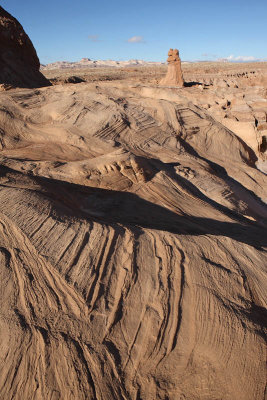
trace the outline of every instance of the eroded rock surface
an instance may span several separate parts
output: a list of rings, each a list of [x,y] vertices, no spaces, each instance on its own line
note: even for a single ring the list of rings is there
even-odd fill
[[[36,87],[49,86],[50,82],[39,72],[40,64],[38,57],[31,41],[28,36],[24,31],[20,23],[0,6],[0,85],[3,84],[2,88],[6,87],[3,85],[10,85],[13,87],[25,87],[32,88]]]
[[[256,155],[246,143],[214,118],[208,112],[185,97],[172,99],[169,89],[141,86],[119,82],[64,85],[34,90],[24,89],[0,93],[1,166],[0,171],[0,292],[0,397],[4,399],[22,399],[173,400],[263,400],[265,384],[266,268],[266,176],[255,168]]]
[[[179,55],[179,51],[176,49],[170,49],[168,53],[168,60],[167,58],[168,66],[168,70],[166,75],[160,82],[161,85],[170,86],[176,86],[181,87],[185,84],[184,83],[181,66],[181,61]]]

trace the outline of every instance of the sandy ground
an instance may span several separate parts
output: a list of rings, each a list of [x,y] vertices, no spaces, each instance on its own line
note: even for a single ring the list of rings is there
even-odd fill
[[[0,214],[1,301],[0,312],[0,398],[5,399],[42,399],[206,400],[263,400],[265,387],[266,269],[267,177],[257,166],[264,168],[265,153],[263,137],[266,131],[266,64],[226,65],[184,65],[186,88],[159,87],[157,83],[164,73],[164,68],[93,71],[46,71],[46,76],[53,80],[54,86],[40,89],[16,89],[0,93]],[[78,84],[64,83],[66,78],[75,75],[86,81]]]

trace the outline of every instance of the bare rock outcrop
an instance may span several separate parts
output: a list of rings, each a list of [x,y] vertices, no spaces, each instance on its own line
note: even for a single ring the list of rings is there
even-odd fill
[[[184,81],[182,73],[181,65],[181,61],[179,55],[179,51],[176,49],[170,49],[168,53],[168,60],[167,58],[168,66],[168,70],[166,75],[160,82],[161,85],[166,85],[177,86],[181,87],[184,85]]]
[[[176,90],[176,100],[167,100],[173,90],[151,87],[145,96],[139,94],[140,87],[127,83],[111,81],[77,84],[75,89],[69,84],[35,90],[19,90],[1,93],[0,104],[0,293],[0,399],[7,400],[89,400],[220,400],[263,400],[266,382],[265,353],[265,337],[267,241],[266,234],[267,219],[266,198],[267,176],[255,168],[255,155],[245,142],[192,101],[179,101],[179,93],[191,90]]]
[[[36,87],[49,86],[50,82],[39,72],[40,64],[36,51],[30,39],[19,22],[11,15],[0,6],[0,84],[9,85],[17,87],[27,87],[32,88]]]
[[[128,79],[120,70],[92,71],[90,81],[73,86],[69,79],[88,77],[86,71],[49,72],[49,76],[61,80],[62,84],[40,89],[18,89],[0,92],[0,399],[7,400],[138,400],[263,400],[266,389],[266,370],[267,242],[266,167],[256,152],[259,134],[262,138],[261,152],[266,150],[267,99],[258,78],[244,78],[243,72],[250,71],[247,65],[184,63],[183,70],[187,87],[179,89],[175,86],[155,87],[155,70],[127,69]],[[244,121],[246,114],[254,116],[255,123]],[[227,86],[216,86],[217,75]],[[258,67],[267,77],[267,64]]]

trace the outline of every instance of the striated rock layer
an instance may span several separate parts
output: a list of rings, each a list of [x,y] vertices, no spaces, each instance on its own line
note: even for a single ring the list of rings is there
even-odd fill
[[[49,86],[50,82],[39,72],[40,64],[38,57],[31,41],[28,36],[24,31],[20,23],[0,6],[0,84],[10,85],[17,87],[25,87],[32,88],[36,87]]]
[[[200,400],[263,400],[265,387],[266,265],[266,176],[255,168],[255,154],[243,141],[204,110],[192,103],[168,100],[168,88],[159,99],[153,86],[144,96],[140,88],[126,83],[103,83],[93,84],[64,85],[34,90],[25,89],[0,93],[1,166],[0,171],[0,256],[1,260],[0,333],[0,398],[5,399],[49,399]]]

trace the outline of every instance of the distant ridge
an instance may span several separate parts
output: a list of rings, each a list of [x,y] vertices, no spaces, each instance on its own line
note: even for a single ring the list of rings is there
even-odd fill
[[[82,58],[81,60],[76,62],[64,61],[59,61],[51,63],[45,65],[41,64],[41,70],[58,69],[76,68],[80,68],[109,67],[129,67],[133,66],[160,65],[164,65],[164,62],[158,62],[148,61],[133,59],[125,61],[107,60],[92,60],[89,58]]]

